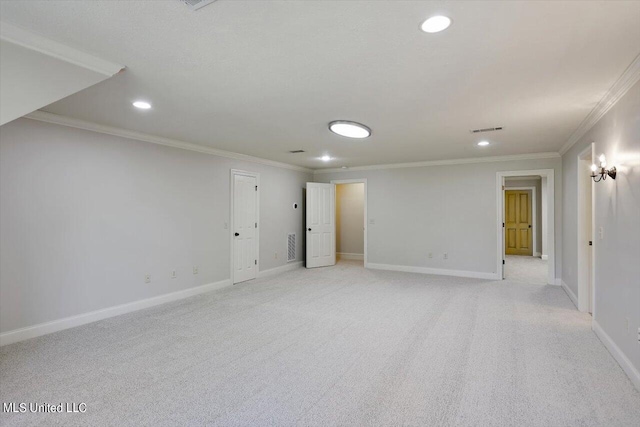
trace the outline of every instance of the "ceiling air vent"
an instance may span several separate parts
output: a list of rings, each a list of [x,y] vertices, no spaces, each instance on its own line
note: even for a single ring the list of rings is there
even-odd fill
[[[489,127],[491,128],[486,128],[470,130],[470,133],[480,133],[498,131],[503,130],[503,127]]]
[[[216,1],[217,0],[180,0],[180,1],[188,6],[192,10],[197,10],[203,7]]]
[[[294,154],[301,153],[305,152],[305,151],[300,149],[298,150],[292,150],[288,152]]]

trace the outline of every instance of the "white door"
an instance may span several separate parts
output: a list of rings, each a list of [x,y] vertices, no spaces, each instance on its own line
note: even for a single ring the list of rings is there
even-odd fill
[[[306,248],[306,267],[309,268],[335,265],[336,260],[335,249],[335,184],[307,183],[306,200],[306,225],[307,229]]]
[[[257,270],[257,180],[256,176],[247,176],[239,174],[233,174],[233,231],[234,235],[233,242],[233,253],[234,257],[233,262],[233,282],[237,283],[256,278]]]

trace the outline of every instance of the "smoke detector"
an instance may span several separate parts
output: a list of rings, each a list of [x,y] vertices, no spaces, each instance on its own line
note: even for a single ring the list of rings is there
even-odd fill
[[[199,9],[203,7],[216,1],[217,0],[179,0],[183,3],[187,5],[190,9],[194,11]]]

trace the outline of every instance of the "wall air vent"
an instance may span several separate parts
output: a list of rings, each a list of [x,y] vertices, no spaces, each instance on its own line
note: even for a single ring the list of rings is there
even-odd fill
[[[294,233],[289,233],[287,237],[287,262],[291,262],[296,260],[296,234]]]
[[[197,10],[203,7],[216,1],[217,0],[178,0],[180,1],[188,6],[192,10]]]
[[[503,130],[503,127],[489,127],[491,128],[486,128],[470,130],[470,133],[480,133],[498,131]]]
[[[292,150],[288,152],[294,154],[301,153],[305,152],[305,151],[300,149],[298,150]]]

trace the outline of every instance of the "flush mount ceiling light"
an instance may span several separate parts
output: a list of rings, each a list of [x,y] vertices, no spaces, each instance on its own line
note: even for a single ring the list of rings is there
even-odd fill
[[[436,33],[444,30],[448,28],[451,23],[451,19],[445,16],[437,15],[438,16],[433,16],[424,21],[421,26],[422,31],[429,33]]]
[[[329,155],[325,155],[321,157],[321,160],[326,162],[331,160],[331,157]]]
[[[487,141],[481,141],[476,144],[481,147],[482,147],[490,145],[491,144]]]
[[[149,102],[143,101],[135,101],[134,103],[133,101],[133,106],[140,109],[149,109],[151,108],[151,104]]]
[[[370,136],[371,132],[370,128],[362,124],[356,122],[348,121],[344,121],[334,121],[329,124],[329,129],[333,132],[337,134],[345,137],[362,139]]]

